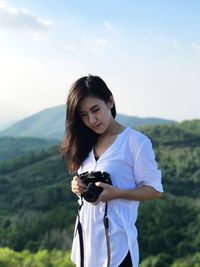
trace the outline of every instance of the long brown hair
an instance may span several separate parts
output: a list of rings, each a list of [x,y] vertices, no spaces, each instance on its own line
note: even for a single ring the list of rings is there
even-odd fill
[[[66,104],[66,110],[65,133],[65,137],[60,149],[61,155],[67,165],[70,172],[74,172],[78,170],[90,151],[97,140],[98,136],[95,132],[88,128],[82,121],[79,114],[78,110],[79,104],[82,99],[87,96],[93,96],[99,98],[107,103],[112,95],[111,91],[109,89],[104,81],[98,76],[89,75],[80,78],[72,84],[71,88],[69,92]],[[116,109],[114,104],[111,110],[112,115],[115,119],[116,113]]]

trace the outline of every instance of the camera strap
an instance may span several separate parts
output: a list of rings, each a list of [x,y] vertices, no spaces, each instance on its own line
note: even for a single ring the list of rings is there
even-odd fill
[[[78,231],[79,236],[80,252],[80,267],[84,267],[84,246],[83,237],[82,226],[80,220],[80,211],[83,205],[83,200],[81,196],[81,204],[78,210],[77,219],[77,223],[76,234]],[[110,267],[111,255],[110,243],[109,232],[109,223],[107,214],[108,206],[108,202],[106,202],[105,205],[105,210],[103,220],[104,225],[105,229],[106,240],[107,248],[107,267]]]
[[[110,243],[109,232],[109,223],[107,213],[108,208],[108,204],[106,200],[105,207],[105,211],[103,220],[105,229],[106,240],[107,246],[107,267],[110,267],[111,255]]]
[[[79,238],[80,250],[80,267],[84,267],[84,246],[83,237],[82,226],[80,220],[80,211],[83,205],[83,199],[81,195],[81,204],[79,208],[78,207],[77,222],[76,235],[78,231]]]

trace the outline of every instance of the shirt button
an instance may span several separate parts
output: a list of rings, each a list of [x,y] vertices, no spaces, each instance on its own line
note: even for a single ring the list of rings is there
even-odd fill
[[[100,209],[99,209],[101,213],[104,213],[105,212],[105,208],[104,205],[101,205]]]

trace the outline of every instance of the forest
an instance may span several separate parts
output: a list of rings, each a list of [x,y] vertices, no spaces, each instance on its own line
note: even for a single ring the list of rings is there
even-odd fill
[[[41,140],[34,140],[37,149],[31,150],[32,142],[24,142],[23,138],[12,139],[12,147],[18,147],[23,144],[24,151],[20,154],[16,149],[12,157],[8,140],[7,149],[10,153],[5,153],[6,159],[1,154],[0,163],[0,267],[69,267],[74,266],[70,261],[70,253],[74,224],[78,206],[77,199],[70,191],[70,184],[71,178],[59,154],[59,143],[41,146]],[[200,147],[200,120],[193,120],[171,125],[160,125],[139,127],[138,129],[151,138],[155,151],[157,160],[163,176],[164,193],[160,199],[142,202],[140,206],[137,224],[141,259],[140,267],[200,267]],[[6,152],[5,137],[0,137],[0,151],[2,144]]]

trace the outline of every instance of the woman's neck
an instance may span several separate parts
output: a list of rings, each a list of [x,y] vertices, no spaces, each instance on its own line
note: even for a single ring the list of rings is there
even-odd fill
[[[121,133],[125,128],[126,127],[122,125],[115,120],[114,119],[106,131],[99,136],[101,138],[112,136],[115,136]]]

